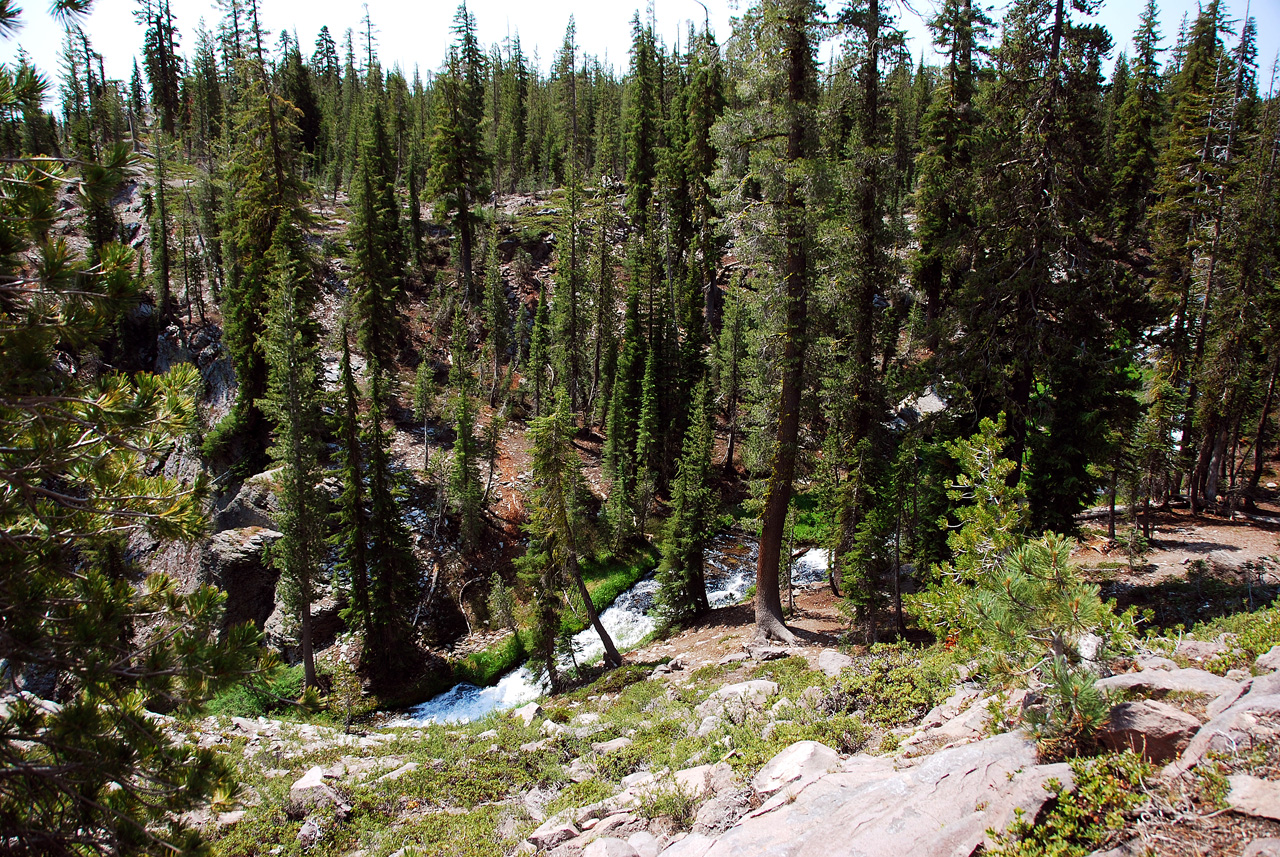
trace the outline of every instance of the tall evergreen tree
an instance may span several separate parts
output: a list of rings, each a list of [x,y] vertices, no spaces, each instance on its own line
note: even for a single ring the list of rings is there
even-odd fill
[[[317,487],[320,477],[319,457],[322,417],[318,393],[320,374],[317,325],[311,313],[317,294],[298,231],[286,220],[278,226],[272,242],[272,289],[266,323],[265,356],[268,367],[267,395],[261,407],[274,424],[271,457],[280,467],[278,483],[280,540],[271,548],[271,559],[280,572],[287,603],[300,617],[299,638],[306,688],[317,687],[311,605],[315,598],[316,575],[323,558],[323,497]]]
[[[453,220],[458,239],[455,261],[464,300],[472,301],[472,259],[478,215],[472,208],[486,194],[490,170],[489,155],[485,147],[485,112],[484,59],[475,36],[475,22],[463,2],[455,15],[453,29],[455,41],[451,48],[445,72],[437,80],[437,123],[431,146],[431,163],[428,181],[428,194],[439,199],[442,211],[454,211]]]

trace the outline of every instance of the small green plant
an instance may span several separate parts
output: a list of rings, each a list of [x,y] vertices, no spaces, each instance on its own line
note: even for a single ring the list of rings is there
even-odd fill
[[[1021,809],[1015,810],[1016,819],[1006,832],[987,831],[996,844],[990,853],[995,857],[1082,857],[1103,848],[1114,834],[1125,827],[1127,815],[1146,801],[1143,784],[1151,774],[1151,767],[1136,753],[1128,751],[1121,754],[1071,761],[1075,784],[1074,792],[1066,790],[1058,780],[1051,780],[1044,786],[1052,795],[1051,809],[1041,821],[1026,817]]]
[[[901,644],[875,646],[869,655],[858,659],[853,668],[844,672],[828,697],[827,708],[834,712],[859,712],[867,721],[886,726],[898,726],[913,722],[937,704],[951,692],[953,670],[948,656],[923,653]]]
[[[1062,759],[1090,753],[1095,749],[1097,732],[1105,722],[1109,711],[1108,701],[1095,686],[1095,676],[1086,671],[1072,669],[1064,658],[1055,658],[1045,672],[1048,683],[1045,705],[1031,707],[1028,712],[1028,720],[1042,756],[1047,759]]]
[[[698,804],[697,796],[694,790],[684,788],[680,783],[670,780],[645,789],[640,795],[640,811],[644,816],[652,819],[662,817],[669,818],[677,830],[686,830],[691,827],[697,812]]]
[[[1128,568],[1131,573],[1144,563],[1146,558],[1151,552],[1151,543],[1143,534],[1140,528],[1136,526],[1132,526],[1120,535],[1117,541],[1128,563]]]

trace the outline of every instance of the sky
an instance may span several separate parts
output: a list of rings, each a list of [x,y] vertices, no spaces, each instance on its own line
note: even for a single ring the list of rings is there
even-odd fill
[[[526,56],[537,54],[544,71],[561,43],[569,17],[574,16],[579,47],[625,72],[630,42],[630,18],[638,7],[646,15],[640,1],[610,0],[469,0],[468,9],[475,16],[482,45],[498,44],[518,32]],[[449,30],[457,5],[451,0],[367,0],[377,48],[384,67],[398,66],[410,75],[416,66],[425,74],[441,67],[451,37]],[[341,49],[345,29],[360,31],[365,5],[348,0],[261,0],[262,24],[272,32],[271,46],[282,28],[295,33],[309,55],[320,27],[326,23]],[[134,56],[140,55],[144,28],[134,20],[135,0],[98,0],[82,26],[103,58],[108,76],[128,80]],[[750,0],[704,0],[706,8],[696,0],[644,0],[651,3],[658,32],[667,45],[684,44],[690,20],[700,27],[706,18],[722,45],[731,33],[730,21]],[[46,12],[45,0],[28,0],[23,7],[23,27],[16,36],[0,40],[0,62],[13,62],[21,47],[50,78],[57,79],[63,30]],[[1224,0],[1230,19],[1240,20],[1247,10],[1257,20],[1259,37],[1259,87],[1266,92],[1280,45],[1280,0]],[[913,54],[931,59],[932,47],[925,23],[941,0],[889,0],[909,38]],[[1106,0],[1095,21],[1108,27],[1116,46],[1112,56],[1128,50],[1144,0]],[[222,14],[212,0],[171,0],[184,53],[194,49],[194,33],[202,18],[211,30]],[[1199,0],[1158,0],[1164,47],[1171,47],[1184,14],[1194,18]],[[996,1],[992,17],[999,19],[1005,0]],[[831,0],[829,6],[834,12],[844,0]]]

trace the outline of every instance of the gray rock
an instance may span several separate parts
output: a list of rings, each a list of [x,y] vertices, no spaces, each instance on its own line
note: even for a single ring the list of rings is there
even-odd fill
[[[625,737],[620,737],[609,741],[592,743],[590,746],[593,751],[601,755],[617,752],[629,746],[633,743],[632,739]]]
[[[1280,694],[1258,696],[1248,692],[1244,697],[1210,720],[1198,731],[1180,757],[1164,769],[1166,776],[1178,776],[1192,768],[1210,751],[1234,753],[1256,745],[1275,741],[1280,735],[1266,723],[1280,715]]]
[[[1180,669],[1176,662],[1168,658],[1160,656],[1139,656],[1136,660],[1137,664],[1141,670],[1164,670],[1171,671]]]
[[[1280,857],[1280,838],[1266,838],[1254,840],[1247,845],[1243,852],[1242,857]]]
[[[344,818],[349,813],[351,808],[342,798],[325,780],[325,768],[316,766],[309,769],[303,777],[293,783],[286,801],[285,810],[288,815],[295,818],[303,817],[312,809],[321,809],[332,808],[337,817]]]
[[[841,759],[836,751],[816,741],[802,741],[791,745],[780,752],[764,765],[752,780],[752,788],[760,799],[765,800],[785,790],[785,797],[793,797],[808,785],[829,772],[840,767]]]
[[[851,657],[835,650],[826,649],[819,654],[816,667],[829,677],[833,678],[838,676],[843,670],[853,666],[854,662]]]
[[[557,816],[543,822],[526,840],[540,850],[549,850],[564,842],[577,837],[580,831],[561,817]]]
[[[987,842],[986,829],[1005,829],[1012,820],[1016,808],[1034,819],[1050,797],[1043,784],[1052,777],[1069,786],[1072,776],[1068,765],[1035,765],[1035,744],[1016,734],[1007,734],[931,755],[918,765],[898,772],[888,760],[859,762],[852,771],[838,771],[818,778],[792,801],[763,806],[705,847],[708,838],[687,847],[696,857],[725,857],[749,854],[783,854],[793,857],[932,857],[936,855],[970,855]],[[669,848],[664,854],[686,854]]]
[[[701,799],[733,786],[733,772],[729,765],[722,763],[702,765],[676,772],[673,777],[677,786],[682,792]]]
[[[627,840],[628,844],[632,846],[637,853],[638,857],[657,857],[661,849],[659,840],[647,831],[640,831],[629,836]]]
[[[1182,640],[1176,647],[1174,651],[1175,656],[1179,656],[1194,661],[1203,663],[1214,658],[1226,651],[1226,646],[1217,642],[1209,642],[1194,640]]]
[[[702,703],[695,710],[698,716],[703,718],[720,714],[728,708],[761,710],[768,699],[778,694],[777,683],[765,680],[752,680],[724,686],[714,692]]]
[[[583,857],[641,857],[636,849],[625,840],[613,837],[604,837],[595,840],[586,846],[582,853]]]
[[[1103,678],[1095,683],[1095,687],[1108,692],[1122,690],[1132,691],[1148,696],[1159,697],[1172,692],[1218,697],[1237,688],[1236,683],[1203,670],[1190,668],[1175,670],[1146,670]]]
[[[282,537],[282,533],[256,526],[219,532],[209,540],[202,563],[201,577],[224,591],[227,597],[223,620],[224,626],[228,627],[251,620],[261,630],[275,608],[276,584],[280,573],[263,559],[266,548]]]
[[[743,662],[749,659],[749,655],[745,652],[735,652],[726,655],[719,659],[717,664],[723,666]]]
[[[1137,700],[1112,707],[1108,722],[1100,732],[1099,739],[1102,744],[1116,751],[1132,749],[1154,763],[1163,763],[1175,757],[1184,750],[1201,726],[1198,719],[1173,706],[1153,700]]]
[[[521,720],[526,727],[530,727],[536,718],[541,715],[543,710],[539,704],[535,702],[531,702],[526,705],[516,709],[512,712],[514,716]]]
[[[692,833],[674,842],[661,852],[662,857],[705,857],[715,845],[718,840],[696,833]],[[754,852],[738,852],[743,855]]]
[[[762,662],[781,659],[785,658],[791,655],[791,650],[784,647],[768,645],[756,645],[748,644],[743,647],[751,659],[758,662]]]
[[[302,824],[297,835],[297,840],[301,848],[308,849],[317,844],[322,839],[322,831],[316,819],[308,818]]]
[[[1280,670],[1280,644],[1272,647],[1269,651],[1259,656],[1255,662],[1255,666],[1258,670],[1263,671],[1272,672]]]
[[[718,836],[732,827],[750,810],[750,800],[746,790],[730,790],[719,794],[703,804],[698,810],[692,832],[710,836]]]
[[[415,770],[420,766],[415,762],[409,762],[397,768],[376,778],[376,782],[388,782],[397,780]]]
[[[708,715],[702,719],[695,733],[697,737],[705,737],[713,732],[721,726],[723,721],[719,716],[713,715]]]
[[[251,476],[242,483],[235,493],[224,495],[222,502],[216,505],[213,511],[214,526],[219,530],[241,529],[252,527],[274,529],[279,510],[274,490],[279,470],[271,470]]]
[[[1226,799],[1227,804],[1233,811],[1247,815],[1275,820],[1280,820],[1280,783],[1264,780],[1246,775],[1233,775],[1228,778],[1230,789]]]

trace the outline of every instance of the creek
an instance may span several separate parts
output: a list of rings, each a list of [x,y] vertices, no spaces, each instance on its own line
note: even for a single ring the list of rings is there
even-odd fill
[[[476,720],[493,711],[513,708],[543,696],[549,690],[526,665],[508,672],[494,685],[485,688],[464,682],[410,709],[389,724],[393,726],[416,726],[431,723],[461,723]],[[754,582],[758,548],[756,540],[730,534],[718,536],[707,549],[704,570],[709,606],[714,609],[742,602]],[[656,576],[650,574],[622,593],[601,614],[601,621],[621,653],[633,648],[650,636],[658,624],[651,614],[658,588]],[[561,669],[568,669],[600,659],[605,649],[596,631],[590,626],[572,637],[572,652],[561,660]],[[824,581],[827,571],[827,554],[824,550],[810,549],[793,560],[793,585],[803,586]]]

